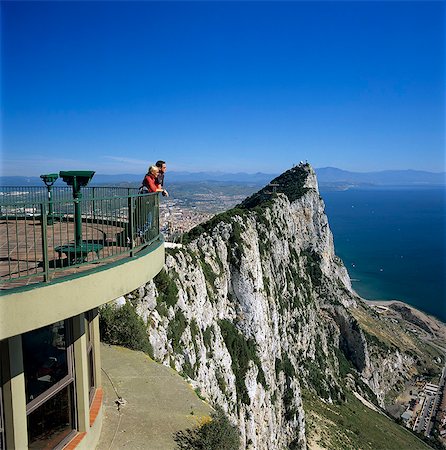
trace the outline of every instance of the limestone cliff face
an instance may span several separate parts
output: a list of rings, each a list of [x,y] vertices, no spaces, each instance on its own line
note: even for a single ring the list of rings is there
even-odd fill
[[[308,164],[291,169],[273,181],[278,184],[277,193],[271,195],[266,187],[233,210],[219,216],[188,234],[188,244],[167,253],[165,272],[133,294],[132,301],[147,324],[155,358],[187,376],[195,387],[213,404],[221,405],[241,430],[243,449],[262,449],[305,448],[305,416],[302,404],[302,391],[307,388],[329,402],[343,398],[345,389],[353,389],[370,398],[376,393],[378,403],[382,403],[384,394],[395,382],[395,378],[405,374],[413,361],[410,356],[393,349],[384,352],[375,350],[350,312],[362,302],[352,290],[347,272],[334,250],[333,240],[320,196],[314,171]],[[353,369],[347,377],[345,366]]]

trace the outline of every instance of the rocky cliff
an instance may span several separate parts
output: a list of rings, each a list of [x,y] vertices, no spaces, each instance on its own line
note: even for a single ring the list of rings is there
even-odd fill
[[[183,248],[168,250],[165,269],[156,279],[127,296],[147,325],[155,359],[171,366],[184,375],[211,404],[221,405],[241,432],[243,449],[262,449],[305,448],[306,441],[303,391],[319,397],[328,403],[344,401],[348,393],[353,391],[377,405],[383,405],[386,394],[407,378],[415,364],[422,360],[422,351],[414,343],[397,341],[389,324],[380,324],[378,315],[365,305],[352,289],[346,269],[335,254],[333,240],[313,169],[307,164],[289,170],[235,208],[192,230],[185,238]]]

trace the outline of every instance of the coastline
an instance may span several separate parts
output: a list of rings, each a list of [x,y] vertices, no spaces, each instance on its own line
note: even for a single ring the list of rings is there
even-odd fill
[[[411,323],[419,328],[421,327],[425,333],[427,330],[421,324],[425,324],[428,328],[430,332],[427,332],[434,338],[446,342],[446,323],[445,323],[436,317],[428,314],[420,310],[409,304],[399,300],[369,300],[361,298],[362,301],[368,306],[382,308],[383,313],[389,310],[394,314],[399,315],[404,320]],[[407,315],[403,316],[405,311],[405,307],[414,316],[413,320],[410,320],[410,313],[408,319]],[[421,323],[417,323],[417,319],[421,321]]]
[[[353,191],[323,195],[330,227],[333,234],[336,254],[342,259],[350,277],[352,287],[361,298],[369,300],[387,300],[391,303],[398,299],[446,323],[445,288],[444,280],[445,262],[443,257],[446,247],[444,236],[445,205],[444,200],[444,189],[437,190]]]

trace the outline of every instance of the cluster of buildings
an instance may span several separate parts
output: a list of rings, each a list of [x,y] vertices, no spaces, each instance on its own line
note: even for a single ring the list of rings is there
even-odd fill
[[[216,214],[226,211],[241,202],[256,189],[256,187],[242,186],[238,186],[236,190],[229,188],[205,184],[197,188],[191,189],[190,184],[186,183],[178,184],[178,183],[168,187],[171,196],[167,197],[160,197],[160,227],[167,241],[180,242],[181,238],[181,234],[210,219]]]
[[[417,379],[415,384],[411,388],[408,402],[402,403],[407,407],[400,417],[407,428],[429,437],[437,433],[440,440],[446,447],[446,365],[439,380],[439,384],[435,384],[421,377]],[[378,304],[370,305],[382,316],[393,323],[397,324],[400,320],[399,314],[391,308]],[[421,328],[419,323],[414,323],[414,327],[410,328],[406,331],[421,336],[425,334],[425,329]],[[441,362],[440,358],[437,358],[437,362]]]
[[[441,382],[441,386],[442,392],[440,398],[439,405],[437,413],[437,417],[439,428],[439,435],[440,439],[446,447],[446,379],[445,381],[446,368],[445,368],[442,375]]]
[[[445,368],[441,377],[439,385],[428,382],[421,379],[417,380],[415,387],[410,392],[410,399],[407,408],[403,413],[401,417],[406,427],[416,432],[427,436],[431,436],[437,420],[439,424],[439,433],[442,438],[446,440],[446,406],[445,383],[444,377],[446,369]]]
[[[182,200],[178,200],[166,200],[160,204],[160,229],[166,240],[175,242],[181,240],[182,233],[186,232],[193,228],[197,225],[210,219],[215,214],[210,212],[205,212],[198,210],[197,206],[186,206]]]

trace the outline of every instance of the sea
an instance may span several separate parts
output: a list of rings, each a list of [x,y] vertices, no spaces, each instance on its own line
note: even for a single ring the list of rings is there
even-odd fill
[[[336,254],[342,259],[352,280],[352,286],[361,297],[372,300],[401,300],[446,322],[446,191],[444,187],[432,188],[395,188],[351,189],[343,191],[325,191],[321,188],[321,195],[325,203],[327,216],[334,238]]]

